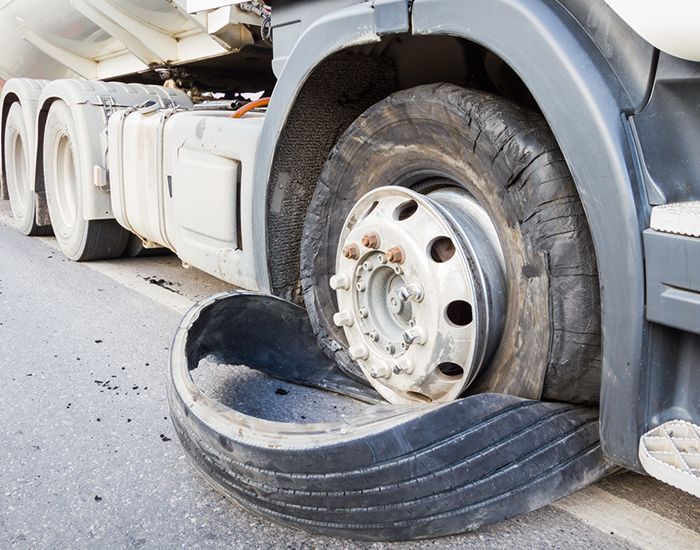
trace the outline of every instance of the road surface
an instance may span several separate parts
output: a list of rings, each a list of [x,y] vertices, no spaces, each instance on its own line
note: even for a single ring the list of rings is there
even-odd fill
[[[163,548],[167,547],[214,548],[557,548],[700,548],[700,506],[695,498],[651,479],[626,471],[538,511],[465,535],[420,543],[372,544],[318,537],[272,524],[245,511],[213,492],[192,470],[172,430],[165,395],[165,372],[170,343],[182,313],[195,301],[228,286],[194,269],[184,270],[174,256],[81,264],[69,262],[59,253],[53,238],[26,238],[13,229],[7,203],[0,203],[0,424],[3,433],[0,448],[0,548]],[[265,400],[294,399],[294,394],[265,396]]]

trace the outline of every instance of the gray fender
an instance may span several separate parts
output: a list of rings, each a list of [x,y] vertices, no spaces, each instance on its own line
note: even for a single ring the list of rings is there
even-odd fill
[[[11,106],[15,102],[20,102],[27,132],[29,145],[32,151],[36,145],[36,133],[35,123],[40,94],[49,81],[24,78],[15,78],[10,80],[4,85],[0,99],[1,112],[0,137],[0,151],[4,143],[4,134],[5,122]],[[4,154],[0,162],[0,200],[8,200],[6,184],[4,177],[5,167]],[[34,181],[34,176],[30,173],[31,181]]]
[[[156,86],[70,79],[52,81],[44,89],[39,99],[39,115],[34,121],[37,146],[35,150],[35,174],[39,173],[38,168],[43,160],[42,148],[46,116],[52,103],[58,100],[63,101],[70,106],[76,128],[78,148],[83,154],[79,155],[82,165],[79,169],[83,186],[83,215],[86,220],[114,218],[109,193],[93,184],[94,160],[102,168],[107,169],[107,123],[109,115],[116,110],[138,105],[152,99],[163,107],[172,107],[178,105],[191,108],[191,100],[182,91]],[[38,177],[34,183],[40,185]]]
[[[641,228],[648,214],[640,199],[640,188],[634,178],[635,162],[628,144],[626,123],[622,113],[633,106],[617,77],[578,23],[557,3],[534,0],[414,0],[412,13],[414,33],[454,35],[479,43],[492,50],[514,69],[529,88],[549,122],[573,174],[590,224],[599,265],[602,302],[603,374],[601,405],[601,434],[605,451],[613,460],[631,467],[637,466],[636,453],[639,433],[638,404],[641,394],[640,368],[645,335],[643,262]],[[267,212],[267,189],[276,143],[297,94],[314,67],[331,54],[351,46],[379,41],[380,30],[372,5],[361,3],[327,14],[305,29],[287,59],[274,92],[263,131],[256,168],[254,204],[259,213]],[[261,215],[254,231],[256,247],[265,250],[266,219]],[[258,273],[268,273],[265,255],[258,255]],[[269,281],[263,278],[260,287],[269,291]]]
[[[636,466],[639,431],[638,403],[643,396],[640,375],[645,333],[644,304],[644,278],[641,228],[648,215],[648,206],[642,206],[623,111],[632,106],[614,73],[576,21],[556,3],[534,0],[415,0],[413,7],[413,31],[417,34],[445,34],[462,37],[486,46],[503,59],[522,78],[542,110],[564,154],[577,186],[589,222],[597,257],[601,288],[603,363],[601,398],[601,438],[604,450],[611,458],[630,467]]]
[[[274,89],[263,127],[256,160],[252,202],[258,222],[253,228],[253,239],[255,250],[267,250],[266,232],[267,224],[266,218],[268,186],[276,145],[294,101],[303,84],[319,63],[332,54],[352,46],[374,43],[380,40],[377,12],[369,2],[363,2],[330,13],[318,19],[305,29],[289,54]],[[257,254],[256,259],[256,272],[261,274],[259,283],[261,291],[270,292],[269,273],[266,254]]]

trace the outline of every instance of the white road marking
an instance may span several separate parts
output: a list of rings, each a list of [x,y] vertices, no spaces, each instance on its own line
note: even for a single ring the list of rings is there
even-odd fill
[[[133,267],[109,260],[107,261],[96,261],[84,262],[80,264],[111,278],[118,283],[184,315],[195,303],[195,301],[160,286],[153,284],[134,271]],[[36,237],[55,250],[60,252],[56,239],[52,237]]]
[[[591,486],[556,502],[551,505],[571,514],[588,525],[600,531],[616,535],[641,548],[659,550],[676,550],[684,548],[700,548],[700,534],[662,516],[616,496],[596,486]]]
[[[179,267],[173,267],[173,263],[178,263],[172,258],[164,258],[156,258],[134,259],[134,258],[99,261],[82,262],[81,265],[100,273],[120,284],[145,296],[181,314],[186,313],[197,301],[188,296],[197,295],[197,300],[220,291],[231,290],[232,286],[194,269],[187,271]],[[0,223],[13,227],[14,223],[9,207],[6,203],[0,210]],[[41,241],[59,253],[61,252],[55,237],[31,237]],[[160,279],[161,277],[175,281],[170,285],[173,290],[151,283],[148,279]]]

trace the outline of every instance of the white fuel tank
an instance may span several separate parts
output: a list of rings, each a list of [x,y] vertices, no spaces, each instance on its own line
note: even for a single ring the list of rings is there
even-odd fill
[[[231,119],[231,112],[204,111],[150,110],[118,111],[109,120],[109,159],[110,185],[114,215],[119,223],[145,240],[172,249],[183,261],[226,281],[248,289],[258,289],[252,242],[252,200],[253,168],[264,115],[251,113],[240,119]]]

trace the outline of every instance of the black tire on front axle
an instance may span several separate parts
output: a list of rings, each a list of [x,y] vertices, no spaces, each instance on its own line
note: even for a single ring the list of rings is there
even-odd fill
[[[336,249],[342,224],[354,203],[369,190],[386,185],[404,185],[423,192],[447,182],[467,189],[486,209],[497,227],[507,264],[507,310],[502,339],[494,357],[469,391],[493,391],[531,398],[590,404],[598,402],[600,379],[600,301],[595,254],[583,207],[565,160],[544,118],[539,114],[524,109],[498,96],[445,84],[433,84],[398,92],[367,110],[346,131],[329,155],[309,208],[301,246],[301,275],[305,304],[321,345],[332,352],[349,373],[360,374],[345,353],[343,333],[333,325],[332,318],[337,306],[328,282],[335,269]]]

